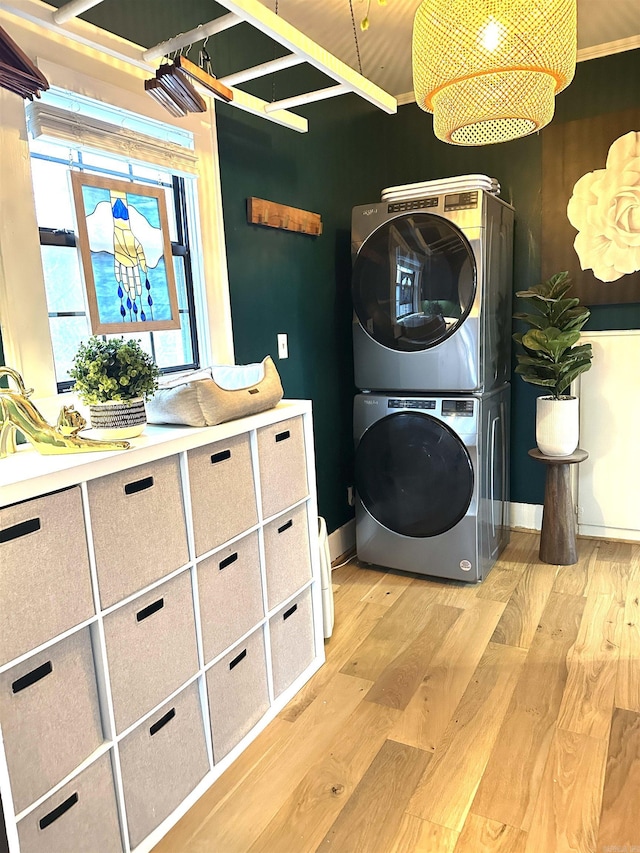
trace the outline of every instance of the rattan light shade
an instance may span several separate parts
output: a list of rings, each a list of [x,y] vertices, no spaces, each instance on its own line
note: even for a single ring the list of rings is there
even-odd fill
[[[416,100],[420,107],[434,115],[434,132],[438,138],[454,144],[472,146],[505,141],[532,133],[549,123],[554,114],[554,96],[571,82],[575,71],[576,51],[576,0],[424,0],[416,11],[413,33],[413,75]]]

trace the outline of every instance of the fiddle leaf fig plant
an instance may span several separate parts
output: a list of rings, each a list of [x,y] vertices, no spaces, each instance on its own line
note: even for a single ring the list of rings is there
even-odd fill
[[[517,354],[518,365],[515,370],[525,382],[549,388],[549,395],[556,399],[562,399],[566,390],[577,376],[591,368],[592,352],[591,344],[577,345],[580,337],[580,331],[590,316],[589,309],[580,305],[579,298],[566,296],[572,284],[567,271],[555,274],[546,281],[528,290],[516,292],[516,296],[526,302],[531,311],[514,314],[514,318],[523,321],[531,328],[527,331],[514,333],[513,340],[522,347],[523,352]]]
[[[160,372],[151,355],[144,351],[138,341],[121,338],[105,340],[93,335],[86,343],[81,343],[74,357],[70,377],[75,380],[74,389],[85,403],[92,405],[103,402],[122,402],[141,397],[146,399],[152,395],[158,386],[158,377]]]

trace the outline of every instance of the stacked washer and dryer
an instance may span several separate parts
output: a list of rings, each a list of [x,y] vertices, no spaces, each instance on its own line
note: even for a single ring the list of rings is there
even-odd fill
[[[509,539],[508,507],[513,208],[496,196],[499,189],[494,179],[476,175],[384,190],[381,202],[353,208],[352,226],[355,382],[360,391],[354,402],[354,414],[357,556],[364,562],[424,575],[468,581],[482,581]]]

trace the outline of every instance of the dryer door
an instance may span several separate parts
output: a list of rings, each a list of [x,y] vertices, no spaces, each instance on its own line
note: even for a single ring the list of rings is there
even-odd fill
[[[382,225],[365,240],[355,260],[352,282],[354,308],[360,324],[371,338],[388,348],[401,351],[420,351],[434,346],[453,334],[463,322],[471,309],[475,296],[477,275],[475,259],[469,242],[458,228],[444,218],[428,213],[413,213],[400,216]]]
[[[358,496],[371,516],[389,530],[411,537],[428,537],[438,535],[452,528],[465,516],[473,495],[474,475],[471,458],[461,439],[445,424],[424,413],[400,412],[389,415],[374,423],[364,434],[356,450],[355,471]]]

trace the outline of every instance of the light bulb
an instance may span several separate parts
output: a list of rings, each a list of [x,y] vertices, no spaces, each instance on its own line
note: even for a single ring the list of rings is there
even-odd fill
[[[498,22],[495,18],[491,17],[487,23],[481,29],[478,36],[478,40],[480,45],[490,52],[494,52],[498,47],[504,36],[505,29],[503,25]]]

